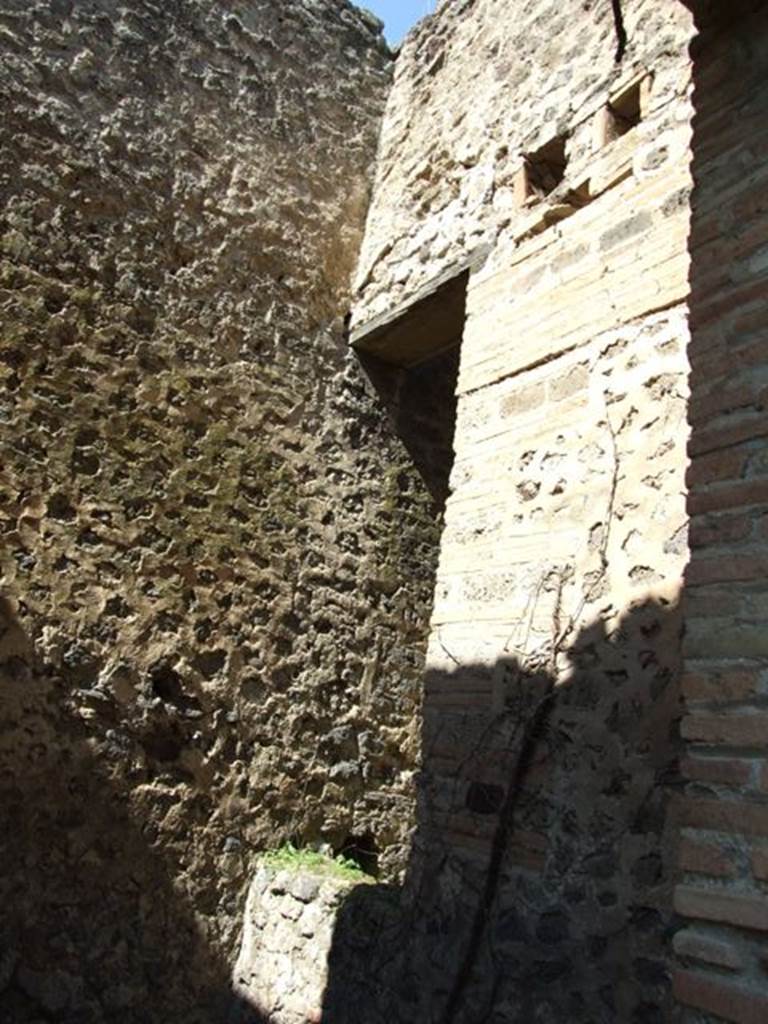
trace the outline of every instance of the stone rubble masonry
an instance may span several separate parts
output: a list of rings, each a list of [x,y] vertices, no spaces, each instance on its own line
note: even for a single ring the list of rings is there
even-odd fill
[[[338,911],[355,888],[364,883],[340,879],[329,873],[315,873],[302,869],[279,870],[264,865],[258,867],[251,882],[245,908],[242,940],[233,975],[233,990],[241,1005],[230,1019],[230,1024],[249,1024],[254,1010],[273,1024],[303,1024],[320,1019],[327,980],[328,963]]]
[[[360,844],[377,855],[383,877],[395,878],[406,862],[418,749],[417,711],[437,539],[432,503],[345,342],[343,320],[366,211],[378,126],[391,76],[391,60],[376,20],[342,0],[234,0],[224,5],[201,0],[5,0],[0,9],[0,515],[2,574],[0,699],[0,1018],[20,1024],[45,1018],[84,1024],[215,1021],[228,987],[244,894],[254,853],[286,840]]]
[[[674,897],[677,910],[690,924],[674,942],[680,965],[673,984],[678,1001],[690,1008],[690,1022],[724,1020],[741,1024],[757,1024],[768,1019],[768,965],[764,954],[768,929],[766,765],[768,671],[766,667],[766,528],[768,505],[765,398],[768,265],[764,256],[768,219],[764,199],[768,178],[768,13],[762,4],[742,2],[724,12],[699,13],[701,32],[694,46],[693,190],[690,247],[692,261],[690,305],[691,331],[690,466],[688,472],[691,554],[685,577],[686,611],[683,732],[689,752],[681,767],[689,786],[679,805],[682,881]]]
[[[0,827],[0,1018],[14,1023],[277,1022],[496,1024],[631,1022],[762,1024],[768,1017],[768,767],[765,742],[768,500],[766,323],[768,136],[768,11],[761,2],[446,0],[407,37],[393,71],[375,19],[342,0],[167,0],[6,0],[0,13],[0,352],[1,398]],[[424,476],[442,488],[450,397],[427,387],[428,368],[381,370],[375,389],[346,345],[345,311],[362,350],[367,330],[406,310],[450,275],[467,282],[456,392],[454,458],[437,569],[439,516],[403,445],[427,459]],[[402,901],[386,886],[346,886],[258,869],[257,851],[285,840],[359,846],[391,881],[405,868],[415,801],[417,818]],[[242,897],[251,881],[232,1003],[230,987]],[[456,350],[437,353],[443,384],[457,367]],[[427,429],[444,398],[440,429]]]

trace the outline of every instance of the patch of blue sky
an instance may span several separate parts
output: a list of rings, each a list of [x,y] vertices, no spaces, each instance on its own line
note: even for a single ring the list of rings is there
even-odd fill
[[[390,46],[398,45],[409,29],[421,18],[425,15],[434,12],[436,0],[356,0],[357,4],[368,9],[384,22],[384,34]]]

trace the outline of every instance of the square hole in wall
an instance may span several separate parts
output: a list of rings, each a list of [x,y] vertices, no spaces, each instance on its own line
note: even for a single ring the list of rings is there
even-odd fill
[[[645,76],[632,82],[615,94],[598,114],[595,127],[595,148],[599,149],[606,145],[627,134],[642,121],[644,102],[649,79]]]
[[[548,143],[535,152],[525,155],[524,159],[525,193],[525,198],[532,196],[542,197],[551,193],[564,179],[567,165],[566,144],[566,136],[559,136]]]
[[[615,138],[625,134],[640,123],[642,115],[642,81],[636,81],[611,101],[608,106],[608,110],[613,120]]]

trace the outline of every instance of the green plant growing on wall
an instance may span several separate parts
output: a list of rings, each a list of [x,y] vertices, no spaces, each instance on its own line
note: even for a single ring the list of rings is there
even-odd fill
[[[274,870],[297,872],[303,871],[318,874],[322,874],[353,882],[372,881],[371,877],[364,872],[355,861],[340,854],[335,856],[311,849],[296,847],[289,842],[278,849],[266,852],[262,858],[263,865]]]

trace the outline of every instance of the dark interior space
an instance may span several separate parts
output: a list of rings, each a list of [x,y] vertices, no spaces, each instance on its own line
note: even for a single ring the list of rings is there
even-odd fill
[[[608,107],[612,119],[613,137],[619,137],[627,133],[641,122],[641,82],[636,82],[613,100]]]
[[[548,143],[535,152],[525,156],[526,188],[528,194],[542,197],[548,195],[564,180],[567,165],[566,146],[566,136],[559,136]]]
[[[361,353],[361,362],[378,395],[384,410],[391,422],[394,431],[402,442],[433,499],[436,513],[441,512],[449,492],[449,480],[453,462],[453,440],[456,412],[456,384],[460,350],[458,337],[453,345],[413,366],[404,367],[385,362],[374,356]]]
[[[469,270],[464,266],[449,270],[423,287],[406,306],[352,330],[350,340],[396,434],[402,442],[434,501],[435,513],[440,515],[449,492],[449,480],[453,462],[453,442],[456,412],[456,392]]]
[[[379,850],[374,836],[369,831],[361,834],[350,834],[341,847],[335,850],[334,854],[354,863],[366,874],[375,878],[379,876]]]

